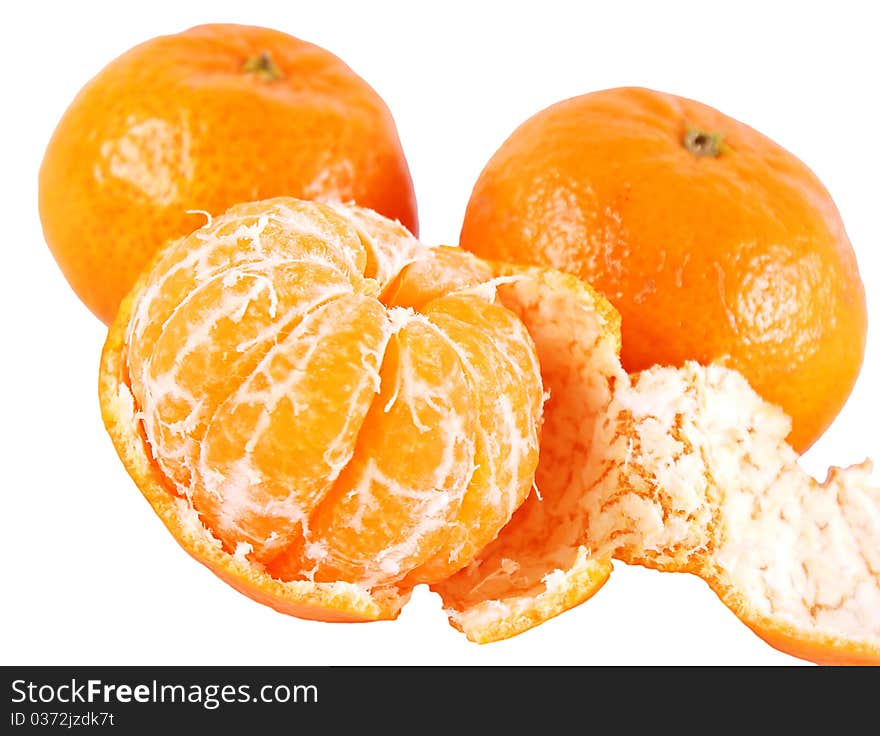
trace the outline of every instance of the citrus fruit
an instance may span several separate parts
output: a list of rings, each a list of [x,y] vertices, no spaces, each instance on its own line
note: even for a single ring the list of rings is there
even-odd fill
[[[591,324],[607,355],[616,366],[614,314],[606,302],[569,276],[542,276],[514,284],[463,250],[424,247],[401,226],[363,208],[280,198],[238,205],[160,252],[123,303],[105,344],[101,374],[101,403],[106,425],[130,474],[176,538],[192,555],[252,598],[297,616],[333,620],[394,618],[417,583],[440,584],[463,621],[490,598],[519,596],[519,608],[541,607],[529,616],[471,626],[474,638],[485,640],[511,635],[586,598],[606,580],[611,561],[590,561],[575,529],[550,558],[542,559],[543,546],[527,550],[530,568],[517,573],[507,588],[499,580],[483,591],[469,588],[483,562],[478,557],[534,494],[540,430],[571,418],[571,403],[594,391],[608,400],[608,383],[565,389],[579,371],[588,372],[590,348],[574,352],[580,368],[559,359],[547,373],[531,329],[563,335],[564,325],[537,304],[543,291]],[[543,528],[514,532],[511,540],[543,545],[548,527],[562,521],[552,514],[538,518]],[[566,575],[570,567],[579,588],[555,602],[560,585],[547,589],[542,580],[548,574]],[[565,491],[569,504],[576,499],[548,468],[544,502]],[[559,457],[582,438],[575,433],[550,444]],[[520,291],[529,298],[517,306]]]
[[[416,205],[410,176],[390,111],[375,91],[336,56],[321,48],[275,30],[237,25],[202,25],[183,32],[146,41],[109,63],[80,91],[62,117],[46,149],[39,176],[39,207],[45,238],[64,275],[81,300],[106,324],[111,321],[121,300],[155,251],[169,238],[183,236],[198,227],[203,217],[193,209],[218,214],[237,202],[283,195],[355,202],[395,218],[414,231],[417,225]]]
[[[803,452],[828,426],[848,397],[862,363],[866,331],[865,295],[853,252],[834,202],[816,176],[797,158],[755,130],[699,102],[640,88],[619,88],[587,94],[555,104],[524,122],[501,146],[480,174],[468,204],[461,233],[461,246],[485,258],[557,267],[589,281],[612,302],[622,316],[622,361],[629,372],[652,366],[718,362],[742,373],[757,392],[792,417],[791,445]]]

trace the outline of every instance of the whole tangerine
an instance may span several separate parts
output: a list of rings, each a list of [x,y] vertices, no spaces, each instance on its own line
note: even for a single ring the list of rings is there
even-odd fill
[[[622,360],[628,372],[659,364],[680,366],[689,360],[718,363],[740,371],[763,398],[782,407],[794,422],[789,441],[801,453],[822,434],[842,407],[854,384],[863,360],[867,323],[864,289],[853,251],[834,201],[814,173],[796,157],[754,129],[696,101],[643,88],[617,88],[568,99],[539,112],[516,129],[485,166],[471,194],[461,233],[461,245],[480,256],[513,262],[554,266],[585,279],[606,295],[622,316]]]
[[[417,209],[410,175],[391,113],[377,92],[331,52],[276,30],[231,24],[211,24],[148,40],[109,63],[78,94],[61,119],[47,147],[39,175],[39,209],[46,241],[75,293],[103,321],[108,324],[142,268],[166,240],[187,234],[204,222],[195,209],[219,215],[235,202],[285,195],[311,199],[352,201],[380,212],[416,231]]]

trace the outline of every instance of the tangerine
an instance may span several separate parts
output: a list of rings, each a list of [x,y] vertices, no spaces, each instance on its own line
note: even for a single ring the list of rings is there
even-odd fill
[[[533,494],[546,396],[541,364],[530,328],[541,323],[556,331],[551,315],[524,319],[499,296],[522,288],[463,250],[425,247],[400,225],[363,208],[280,198],[239,205],[161,251],[125,301],[107,338],[101,370],[101,405],[107,427],[131,475],[173,534],[190,553],[247,595],[293,615],[332,620],[394,618],[416,584],[438,584],[463,622],[491,598],[520,594],[522,608],[557,595],[542,589],[541,577],[577,559],[579,591],[525,619],[519,615],[470,627],[473,638],[488,640],[513,634],[589,596],[606,579],[611,563],[586,561],[575,530],[566,541],[575,547],[542,561],[542,549],[531,550],[533,571],[509,585],[470,590],[480,555]],[[603,304],[593,315],[616,365],[612,314],[605,301],[580,285],[571,293],[589,297],[579,308]],[[557,408],[568,405],[561,385],[547,415],[552,428]],[[549,469],[545,499],[565,490]],[[548,529],[542,526],[524,541],[541,545]],[[571,283],[546,281],[553,288],[572,289]],[[540,521],[551,525],[562,518],[550,515]]]
[[[461,233],[461,246],[485,258],[561,268],[593,284],[620,312],[623,326],[622,361],[628,371],[641,371],[655,364],[680,366],[689,360],[721,363],[742,373],[763,398],[783,408],[792,419],[791,445],[803,452],[825,431],[848,397],[862,365],[867,323],[865,296],[855,257],[836,206],[818,178],[799,159],[757,131],[699,102],[642,88],[621,88],[601,91],[562,101],[534,115],[514,131],[484,167],[470,197]]]
[[[148,40],[109,63],[77,95],[57,125],[46,150],[39,174],[39,209],[46,241],[73,290],[100,319],[108,324],[143,267],[166,240],[188,234],[201,222],[197,209],[218,215],[237,202],[283,195],[356,202],[399,220],[413,232],[418,226],[412,181],[390,111],[376,92],[337,57],[322,48],[272,29],[228,24],[211,24]]]

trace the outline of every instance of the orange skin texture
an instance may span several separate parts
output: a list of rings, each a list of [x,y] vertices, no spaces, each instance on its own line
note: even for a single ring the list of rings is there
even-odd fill
[[[186,210],[201,210],[218,215],[234,203],[280,195],[355,202],[398,220],[414,233],[417,229],[417,208],[410,174],[391,114],[379,95],[336,56],[321,48],[275,30],[237,25],[202,25],[175,35],[158,37],[136,46],[109,64],[81,90],[62,117],[48,145],[39,174],[39,209],[46,241],[73,290],[94,313],[108,325],[143,267],[166,240],[189,233],[204,223],[204,216]],[[247,61],[266,51],[282,76],[276,79],[243,68]]]
[[[840,215],[824,186],[800,160],[759,132],[699,102],[642,88],[617,88],[558,102],[525,122],[502,144],[480,175],[469,201],[461,234],[461,246],[485,258],[560,268],[588,281],[605,294],[622,315],[624,369],[633,372],[658,364],[681,365],[686,361],[717,362],[740,371],[763,398],[782,407],[794,420],[789,442],[802,453],[825,431],[848,397],[862,364],[867,325],[864,287]],[[723,134],[723,147],[718,157],[694,155],[683,144],[691,128]]]
[[[743,599],[741,594],[717,580],[710,579],[706,581],[724,604],[758,636],[768,644],[782,652],[820,665],[831,666],[880,666],[880,651],[871,645],[844,640],[820,633],[808,632],[793,626],[785,626],[772,618],[757,613],[747,600]]]

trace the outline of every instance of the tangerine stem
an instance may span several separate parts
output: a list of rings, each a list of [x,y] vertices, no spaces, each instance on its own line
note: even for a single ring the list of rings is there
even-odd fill
[[[686,130],[683,142],[684,147],[692,154],[699,157],[717,157],[730,149],[723,143],[724,132],[704,130],[689,125]]]
[[[264,50],[257,55],[246,59],[242,68],[244,72],[254,74],[269,81],[275,81],[283,78],[283,74],[268,51]]]

